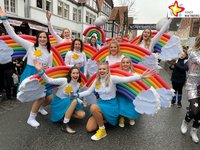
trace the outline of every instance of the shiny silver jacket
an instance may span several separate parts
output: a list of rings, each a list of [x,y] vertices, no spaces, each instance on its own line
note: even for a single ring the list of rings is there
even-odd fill
[[[190,54],[188,60],[188,68],[189,66],[188,77],[186,83],[186,87],[188,98],[188,99],[192,99],[196,98],[200,96],[198,93],[197,86],[200,85],[200,50],[192,50]]]

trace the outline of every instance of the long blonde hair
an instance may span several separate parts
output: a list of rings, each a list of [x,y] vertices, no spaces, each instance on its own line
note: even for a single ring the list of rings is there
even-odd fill
[[[109,66],[107,62],[103,63],[102,62],[98,62],[98,69],[99,67],[99,66],[104,65],[106,65],[107,72],[105,86],[108,87],[110,82],[110,70]],[[99,69],[96,77],[96,87],[100,85],[101,85],[101,83],[100,79],[101,79],[99,71]]]
[[[150,28],[146,28],[142,33],[142,34],[139,39],[139,40],[136,45],[140,45],[143,40],[143,35],[145,31],[145,30],[149,30],[150,31],[150,35],[148,39],[144,41],[145,43],[145,48],[149,48],[151,41],[152,32]]]
[[[111,55],[110,50],[111,44],[115,44],[117,47],[118,53],[117,51],[117,56],[121,56],[120,47],[118,42],[114,40],[109,44],[109,57]]]
[[[134,68],[133,67],[131,58],[127,56],[124,56],[121,61],[120,65],[120,69],[123,70],[122,67],[122,63],[125,58],[127,58],[129,60],[130,64],[130,68],[128,69],[132,72],[130,73],[134,73]]]

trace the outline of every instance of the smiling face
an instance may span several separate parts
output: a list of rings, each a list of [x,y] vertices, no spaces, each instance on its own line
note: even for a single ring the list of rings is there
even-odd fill
[[[119,53],[119,48],[116,43],[111,43],[109,48],[110,52],[110,55],[115,56]]]
[[[150,38],[151,34],[151,30],[149,29],[145,29],[143,32],[142,37],[143,35],[143,40],[148,40]]]
[[[71,77],[72,81],[73,81],[77,82],[79,78],[80,74],[78,69],[73,69],[71,73]]]
[[[98,71],[101,78],[107,77],[106,76],[108,72],[107,65],[99,65]]]
[[[81,48],[81,42],[77,40],[74,42],[74,50],[75,50],[79,51]]]
[[[132,63],[131,63],[130,59],[129,59],[125,57],[125,58],[122,59],[121,64],[121,69],[125,71],[129,72],[129,71],[131,68]]]
[[[38,43],[42,46],[46,46],[48,40],[47,39],[47,35],[46,34],[42,32],[41,34],[40,32],[38,39]]]
[[[64,38],[69,38],[70,37],[70,33],[69,29],[64,29],[63,34]]]

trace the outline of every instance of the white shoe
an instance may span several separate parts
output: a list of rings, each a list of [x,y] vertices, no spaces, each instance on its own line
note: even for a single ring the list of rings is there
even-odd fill
[[[34,119],[30,118],[27,120],[27,123],[33,127],[37,128],[37,127],[41,124]]]
[[[198,143],[199,141],[199,137],[198,139],[197,133],[198,129],[197,128],[193,128],[192,126],[190,133],[191,138],[192,137],[193,142]]]
[[[39,113],[43,115],[47,115],[49,113],[42,107],[40,107],[38,111]]]
[[[181,126],[181,132],[182,134],[186,134],[186,133],[188,129],[188,122],[187,122],[184,120],[183,119]]]
[[[129,124],[133,126],[134,124],[135,126],[135,121],[132,119],[130,119],[129,122]]]

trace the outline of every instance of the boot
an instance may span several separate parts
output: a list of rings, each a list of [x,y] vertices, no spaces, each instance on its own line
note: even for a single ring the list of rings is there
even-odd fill
[[[63,123],[61,127],[61,129],[64,133],[65,132],[72,134],[73,134],[77,132],[71,128],[68,124],[69,123]]]
[[[181,128],[181,132],[182,134],[186,134],[186,133],[188,129],[188,121],[187,123],[184,119],[182,122]]]
[[[33,127],[37,128],[39,125],[40,127],[40,123],[36,121],[36,119],[37,113],[30,112],[29,119],[28,117],[27,123]]]
[[[192,137],[193,142],[198,143],[199,141],[199,137],[198,139],[197,133],[198,129],[193,127],[192,126],[190,133],[191,138]]]
[[[180,108],[182,107],[181,100],[182,102],[182,95],[178,95],[178,98],[177,107]]]
[[[173,96],[173,98],[171,102],[172,107],[176,102],[176,96],[177,95]]]

